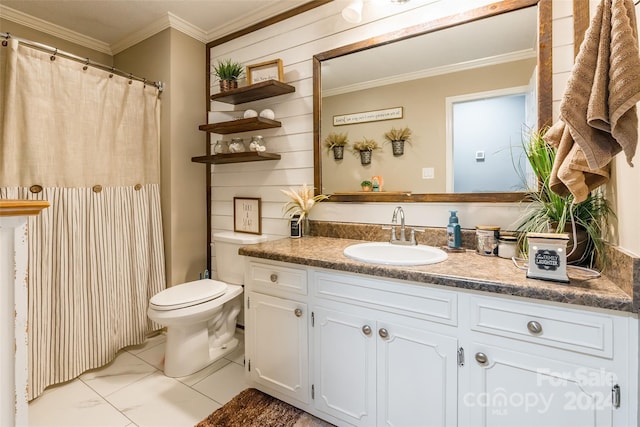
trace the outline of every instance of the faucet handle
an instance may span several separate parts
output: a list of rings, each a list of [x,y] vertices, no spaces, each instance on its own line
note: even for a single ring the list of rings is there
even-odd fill
[[[411,229],[410,238],[410,242],[412,245],[416,245],[418,244],[415,236],[415,233],[423,233],[427,230],[424,228],[417,228],[415,227]]]
[[[384,230],[391,230],[391,233],[390,242],[397,240],[395,226],[391,225],[392,226],[382,226],[381,228]]]

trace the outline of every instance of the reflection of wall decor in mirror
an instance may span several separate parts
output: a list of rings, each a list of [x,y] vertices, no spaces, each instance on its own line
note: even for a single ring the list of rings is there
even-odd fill
[[[313,57],[314,73],[314,90],[315,186],[318,192],[337,194],[330,201],[375,201],[382,200],[366,194],[352,194],[354,188],[343,186],[356,180],[352,175],[357,168],[356,159],[346,159],[342,162],[324,161],[330,155],[320,149],[322,139],[335,130],[334,116],[346,111],[376,111],[387,107],[379,103],[399,102],[404,106],[402,125],[412,129],[411,156],[382,156],[375,162],[376,172],[384,175],[389,193],[398,193],[397,199],[385,197],[384,201],[410,202],[457,201],[509,202],[523,200],[527,194],[521,189],[472,189],[462,192],[447,189],[447,174],[458,172],[448,164],[446,138],[446,98],[525,86],[527,102],[526,122],[517,124],[520,129],[540,128],[551,123],[551,0],[514,0],[509,2],[498,2],[318,54]],[[389,129],[388,121],[340,125],[340,131],[369,135],[384,135]],[[474,162],[474,166],[490,171],[495,161],[505,162],[493,148],[484,148],[480,140],[472,151],[485,150],[485,162]],[[521,135],[511,135],[504,147],[521,146]],[[403,63],[402,75],[398,75],[398,66]],[[348,70],[368,70],[356,73]],[[425,65],[420,59],[430,60]],[[424,170],[434,171],[425,175]]]
[[[246,66],[246,72],[247,82],[249,85],[269,80],[276,80],[284,83],[283,63],[281,59],[273,60]]]
[[[254,198],[234,197],[234,231],[255,234],[261,234],[261,198]]]
[[[334,115],[333,118],[333,125],[338,126],[361,123],[397,119],[401,119],[403,116],[403,108],[401,107],[392,108],[372,111],[361,112],[348,114]]]

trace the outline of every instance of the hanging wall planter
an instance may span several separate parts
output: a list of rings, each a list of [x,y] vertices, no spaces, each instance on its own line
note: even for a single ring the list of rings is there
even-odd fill
[[[376,141],[371,139],[363,138],[362,140],[354,143],[353,148],[354,153],[358,152],[360,156],[362,166],[363,165],[367,165],[371,163],[373,151],[379,149],[380,147]]]
[[[372,155],[372,151],[368,150],[361,150],[360,153],[361,164],[363,165],[367,165],[371,163]]]
[[[392,151],[394,156],[400,156],[404,154],[404,149],[405,141],[403,140],[393,140],[392,142],[391,140],[392,147]]]
[[[348,143],[347,133],[338,133],[332,132],[325,138],[324,143],[327,149],[333,151],[333,155],[335,160],[342,160],[344,156],[344,150]]]
[[[407,127],[397,129],[392,126],[391,130],[385,133],[384,136],[385,139],[392,144],[392,151],[394,156],[400,156],[404,154],[404,150],[405,142],[410,142],[412,131]]]

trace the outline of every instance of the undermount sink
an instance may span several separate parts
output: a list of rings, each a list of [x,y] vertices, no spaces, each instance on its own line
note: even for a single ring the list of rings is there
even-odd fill
[[[448,254],[442,250],[431,246],[423,245],[402,245],[392,244],[388,242],[371,242],[352,245],[345,248],[343,252],[345,256],[358,261],[375,264],[403,266],[408,266],[432,264],[438,263],[447,260]]]

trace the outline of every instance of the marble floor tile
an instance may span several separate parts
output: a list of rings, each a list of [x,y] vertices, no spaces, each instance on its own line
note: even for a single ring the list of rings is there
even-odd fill
[[[128,352],[124,351],[117,355],[116,359],[107,366],[89,371],[83,374],[78,378],[102,396],[106,396],[124,387],[149,375],[157,370],[155,367]]]
[[[166,377],[160,372],[156,372],[104,398],[140,427],[160,427],[193,426],[222,405],[216,402],[173,378]]]
[[[175,378],[186,385],[191,386],[196,384],[206,378],[213,373],[221,369],[232,362],[232,361],[222,358],[213,363],[197,372],[188,376]]]
[[[142,351],[135,353],[135,356],[139,358],[158,369],[158,370],[163,371],[164,369],[165,343],[163,341],[162,343],[148,348]]]
[[[132,421],[115,408],[97,393],[81,381],[77,380],[47,389],[43,394],[29,404],[28,417],[30,427],[107,427],[123,427],[131,425]]]
[[[197,390],[219,403],[224,404],[228,402],[232,398],[243,390],[248,387],[244,379],[244,367],[235,363],[231,363],[215,372],[193,386],[193,389]]]
[[[126,347],[125,350],[133,354],[137,354],[162,344],[163,346],[166,341],[166,335],[164,332],[160,332],[160,333],[151,337],[146,339],[144,343],[139,345]]]

